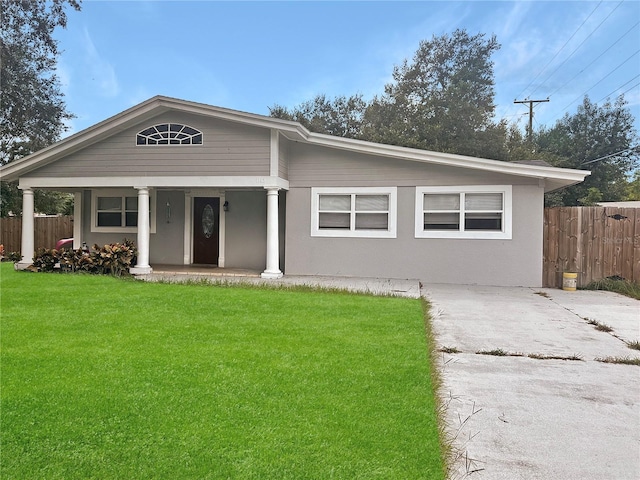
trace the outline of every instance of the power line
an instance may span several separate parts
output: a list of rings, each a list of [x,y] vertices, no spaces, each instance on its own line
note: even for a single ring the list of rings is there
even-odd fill
[[[556,93],[563,88],[581,74],[589,67],[599,59],[612,48],[618,43],[636,27],[640,24],[640,21],[638,21],[612,44],[597,57],[593,60],[580,71],[569,80],[552,92],[549,96],[550,97]]]
[[[634,77],[608,94],[596,102],[597,103],[598,103],[614,94],[615,92],[624,87],[639,77],[640,77],[640,73]],[[633,86],[621,94],[624,94],[636,86],[640,84],[640,83]]]
[[[631,147],[627,149],[614,153],[586,162],[583,162],[579,165],[585,165],[593,163],[624,153],[637,150],[640,147],[636,146],[635,147]]]
[[[530,82],[517,97],[521,97],[525,91],[526,91],[554,60],[566,46],[598,8],[602,4],[603,0],[601,0],[591,12],[585,19],[582,23],[574,32],[571,36],[565,43],[556,53],[552,58],[539,72]]]
[[[606,75],[602,78],[595,84],[593,85],[582,94],[575,99],[566,106],[562,111],[566,110],[574,103],[585,95],[596,86],[600,83],[607,78],[622,66],[639,53],[640,53],[640,49],[639,49]]]
[[[629,91],[638,86],[640,86],[640,82],[638,83],[637,83],[628,89],[621,93],[623,94],[620,95],[623,95],[627,93]]]
[[[590,33],[569,55],[542,83],[541,81],[541,85],[548,81],[576,52],[602,25],[622,4],[622,0]],[[534,91],[530,94],[533,95],[540,87],[540,85],[534,89]]]

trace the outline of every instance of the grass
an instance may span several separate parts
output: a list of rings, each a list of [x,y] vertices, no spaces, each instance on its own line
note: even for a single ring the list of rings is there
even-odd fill
[[[94,479],[148,478],[161,479],[341,479],[444,479],[445,471],[437,405],[422,303],[418,300],[303,291],[282,291],[244,287],[154,284],[96,276],[13,272],[10,263],[1,267],[1,406],[0,431],[2,446],[1,478]]]
[[[585,319],[589,325],[593,325],[596,330],[608,333],[613,332],[614,329],[608,325],[589,318],[585,318]]]
[[[457,347],[455,347],[444,346],[439,349],[440,352],[452,354],[458,353],[462,353],[461,352]]]
[[[594,359],[599,362],[605,363],[616,364],[620,364],[640,366],[640,358],[635,357],[613,357],[609,356],[609,357],[598,358]]]
[[[532,359],[543,360],[564,360],[581,361],[583,360],[581,356],[576,354],[568,355],[569,356],[557,355],[542,354],[536,353],[526,354],[519,352],[512,352],[506,351],[500,348],[490,350],[482,350],[476,351],[476,354],[483,355],[495,356],[504,357],[508,356],[511,357],[527,357]]]
[[[499,356],[522,356],[522,354],[516,353],[511,353],[499,348],[496,349],[490,350],[484,350],[476,351],[476,354],[482,355]]]
[[[631,341],[626,343],[629,349],[640,350],[640,341]]]
[[[533,353],[527,355],[529,358],[541,360],[554,360],[577,361],[583,361],[582,356],[577,354],[567,355],[557,355],[541,354]]]
[[[640,284],[638,283],[616,278],[607,278],[592,282],[583,288],[589,290],[603,290],[615,292],[626,296],[640,300]]]

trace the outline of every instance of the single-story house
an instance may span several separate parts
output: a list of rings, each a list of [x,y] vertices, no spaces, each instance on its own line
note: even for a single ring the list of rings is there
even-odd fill
[[[0,168],[0,180],[18,180],[23,196],[22,269],[31,263],[34,249],[33,189],[48,189],[74,193],[74,247],[135,239],[139,253],[133,274],[149,274],[155,265],[202,265],[259,270],[266,279],[290,275],[322,275],[421,279],[428,282],[472,284],[540,286],[542,282],[543,194],[582,181],[589,171],[555,168],[534,162],[514,163],[413,149],[312,133],[298,123],[158,95],[44,149]]]

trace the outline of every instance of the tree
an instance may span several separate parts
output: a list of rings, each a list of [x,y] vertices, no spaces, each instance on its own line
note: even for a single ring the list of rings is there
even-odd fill
[[[627,176],[637,166],[639,161],[637,133],[633,126],[633,118],[622,95],[612,104],[609,100],[602,106],[591,102],[586,95],[574,116],[567,114],[550,129],[541,129],[534,138],[538,151],[549,156],[554,166],[569,168],[590,170],[591,174],[581,183],[564,189],[556,195],[556,201],[560,201],[563,205],[585,205],[600,201],[619,201],[624,199],[628,184]]]
[[[495,103],[493,64],[490,56],[500,48],[495,36],[487,38],[482,34],[471,36],[464,30],[456,30],[453,34],[434,37],[429,41],[422,41],[411,62],[406,61],[393,71],[394,82],[386,85],[384,95],[374,98],[365,115],[364,137],[373,141],[451,153],[498,158],[506,157],[505,139],[507,128],[504,122],[494,123]]]
[[[278,105],[269,108],[271,116],[283,119],[296,121],[300,123],[311,131],[331,135],[352,138],[359,138],[362,134],[362,120],[368,104],[363,100],[362,95],[354,95],[349,97],[341,96],[336,97],[332,100],[327,99],[326,95],[320,94],[310,101],[304,102],[290,111],[286,108]]]
[[[483,33],[471,37],[465,30],[457,30],[451,35],[445,35],[421,42],[412,62],[406,61],[393,72],[393,82],[385,86],[385,93],[367,103],[361,95],[339,96],[332,100],[321,94],[291,110],[278,105],[270,108],[271,116],[297,121],[312,131],[316,132],[402,146],[506,160],[508,154],[506,146],[507,125],[504,121],[494,122],[494,89],[493,66],[490,57],[499,47],[495,36],[485,39]]]
[[[640,170],[636,170],[633,176],[628,183],[625,192],[625,196],[623,200],[628,201],[640,201]]]
[[[66,26],[67,19],[65,11],[67,4],[76,10],[80,10],[80,0],[59,0],[41,1],[19,0],[0,0],[0,57],[1,61],[0,86],[2,97],[0,104],[0,164],[5,164],[34,152],[55,142],[66,129],[65,121],[74,117],[66,110],[55,69],[60,52],[57,41],[53,37],[54,28]],[[4,216],[10,211],[19,211],[19,192],[14,184],[2,186],[0,201],[1,212]],[[51,201],[57,201],[61,195],[43,194],[36,195],[36,208],[41,211],[51,210]]]

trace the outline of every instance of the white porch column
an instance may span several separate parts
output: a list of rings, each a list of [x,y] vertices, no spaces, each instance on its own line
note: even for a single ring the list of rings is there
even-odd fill
[[[82,208],[83,192],[74,192],[74,214],[73,223],[74,221],[73,230],[73,249],[76,250],[82,247]]]
[[[262,278],[276,279],[282,277],[283,275],[279,268],[279,245],[278,206],[278,192],[279,188],[267,188],[267,250],[266,269],[261,275]]]
[[[35,227],[34,216],[34,193],[32,189],[24,188],[22,194],[23,199],[22,212],[22,228],[21,249],[22,259],[14,266],[18,270],[23,270],[33,263],[33,257],[35,249],[34,242],[34,231]]]
[[[137,242],[137,248],[138,252],[136,265],[129,271],[135,275],[148,274],[153,271],[149,264],[150,223],[149,218],[150,207],[149,204],[149,189],[146,187],[135,187],[138,191],[138,209]]]

